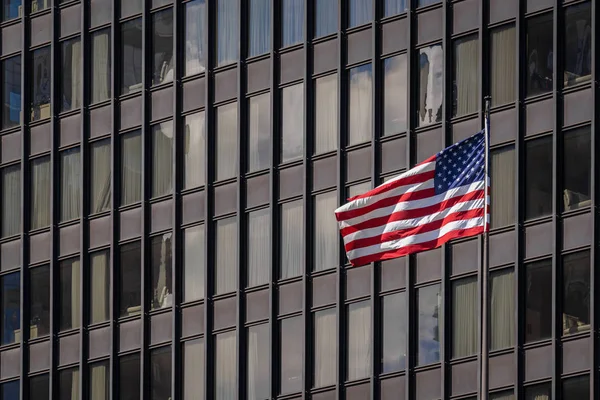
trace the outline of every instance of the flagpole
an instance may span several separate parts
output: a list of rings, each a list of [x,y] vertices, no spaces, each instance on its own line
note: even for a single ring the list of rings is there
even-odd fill
[[[488,190],[489,184],[488,180],[489,172],[489,122],[491,96],[485,96],[484,131],[485,140],[484,163],[484,223],[483,242],[482,279],[482,284],[481,337],[481,398],[487,400],[489,395],[488,386],[489,376],[488,372],[489,356],[489,348],[488,341],[489,337],[488,330],[488,297],[489,246],[488,223],[488,209],[487,204],[489,195]]]

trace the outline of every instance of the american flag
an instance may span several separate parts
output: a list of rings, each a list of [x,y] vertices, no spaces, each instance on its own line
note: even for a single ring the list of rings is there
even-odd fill
[[[484,130],[443,150],[404,173],[365,193],[348,199],[348,203],[334,210],[349,261],[354,265],[362,265],[372,262],[394,258],[435,248],[452,239],[476,235],[488,230],[489,222],[489,196],[484,184],[486,157],[486,134]],[[486,202],[488,213],[484,215],[484,202]]]

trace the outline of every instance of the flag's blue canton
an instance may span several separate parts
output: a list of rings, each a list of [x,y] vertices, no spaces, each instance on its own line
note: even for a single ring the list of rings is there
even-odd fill
[[[470,184],[476,181],[483,180],[485,171],[485,163],[484,159],[485,155],[485,133],[482,131],[474,135],[443,150],[436,155],[436,165],[434,182],[436,195],[445,192],[449,189]]]

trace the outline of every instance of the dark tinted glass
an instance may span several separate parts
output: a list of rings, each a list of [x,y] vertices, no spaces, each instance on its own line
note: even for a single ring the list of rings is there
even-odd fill
[[[591,46],[592,40],[591,17],[591,2],[586,2],[575,6],[566,8],[565,13],[565,24],[564,29],[565,51],[563,54],[564,70],[564,82],[565,86],[570,86],[591,80],[592,57]]]
[[[515,84],[517,76],[517,71],[516,58],[517,54],[516,47],[516,29],[513,24],[494,29],[490,32],[491,38],[491,57],[490,62],[491,74],[490,79],[491,89],[491,99],[492,105],[499,105],[508,103],[515,100],[515,93],[516,89]]]
[[[30,378],[29,383],[29,395],[31,399],[41,400],[50,399],[49,390],[49,376],[50,375],[46,374],[35,376]]]
[[[151,351],[150,356],[150,369],[151,373],[150,380],[150,400],[160,400],[167,399],[172,397],[171,388],[172,377],[171,376],[171,347],[165,347],[157,349]]]
[[[170,308],[173,303],[172,274],[172,249],[171,245],[172,237],[172,233],[167,233],[151,239],[151,292],[149,295],[151,309]]]
[[[29,301],[30,313],[30,338],[34,338],[48,334],[50,326],[50,267],[47,265],[40,267],[34,268],[30,270],[30,297]]]
[[[443,51],[441,43],[419,50],[419,62],[418,101],[418,126],[424,126],[441,121],[442,117],[443,91]]]
[[[506,226],[514,223],[515,217],[515,173],[516,169],[515,160],[515,151],[513,146],[509,146],[492,151],[490,155],[490,173],[491,179],[494,183],[490,187],[491,202],[495,205],[491,209],[491,219],[490,223],[493,228]]]
[[[479,79],[479,65],[478,48],[479,46],[477,36],[470,36],[465,38],[459,39],[454,42],[453,73],[453,116],[459,116],[476,112],[478,108],[479,90],[478,91]]]
[[[121,246],[120,253],[120,267],[119,294],[120,316],[124,317],[130,315],[136,315],[140,313],[141,309],[141,255],[140,242],[133,243]]]
[[[152,64],[152,84],[155,85],[172,81],[174,72],[173,65],[173,13],[171,8],[167,10],[152,14],[152,49],[153,53]]]
[[[59,400],[79,400],[79,370],[76,368],[69,369],[60,371],[59,376]]]
[[[205,28],[206,8],[206,0],[195,0],[185,4],[185,62],[184,74],[187,76],[205,71],[205,63],[204,44],[206,32]]]
[[[142,19],[137,19],[122,24],[121,29],[121,58],[120,71],[121,93],[124,94],[140,90],[142,86],[143,54],[142,43]]]
[[[304,0],[282,0],[281,13],[282,11],[282,47],[289,46],[303,41],[304,35]]]
[[[584,251],[564,256],[563,262],[563,335],[586,331],[590,330],[590,255],[589,251]]]
[[[77,258],[61,262],[60,267],[60,283],[59,302],[60,312],[59,316],[60,320],[60,330],[65,330],[80,327],[80,311],[81,295],[80,286],[81,288],[80,276],[81,272],[79,259]]]
[[[443,311],[441,310],[442,300],[441,295],[440,284],[424,287],[417,290],[418,324],[418,346],[417,351],[418,365],[423,365],[438,362],[440,358],[440,342],[441,328],[439,320],[440,315]]]
[[[304,332],[303,322],[301,317],[295,317],[282,320],[280,324],[280,332],[281,336],[280,343],[281,358],[280,383],[280,393],[282,394],[298,392],[302,390],[303,380],[303,356],[302,352],[303,346],[303,330]]]
[[[552,13],[531,18],[527,20],[527,51],[526,55],[527,69],[527,95],[530,96],[547,92],[552,90],[553,59],[553,28]]]
[[[248,172],[251,172],[268,168],[270,164],[270,144],[271,114],[270,101],[271,97],[269,93],[253,97],[248,100],[249,114],[248,141]]]
[[[140,358],[139,354],[125,356],[120,358],[119,363],[119,399],[124,400],[140,400]]]
[[[82,89],[81,64],[82,60],[81,43],[80,39],[78,38],[63,42],[61,51],[62,61],[61,80],[62,84],[61,111],[67,111],[81,107],[82,102]]]
[[[217,52],[218,66],[229,64],[235,62],[239,57],[238,47],[239,37],[238,33],[239,25],[238,4],[237,0],[218,0],[217,7]]]
[[[563,206],[565,211],[572,210],[583,207],[589,207],[591,203],[591,143],[590,128],[586,127],[563,133],[563,138],[564,142],[563,147],[563,162],[564,166],[563,181]]]
[[[4,400],[19,400],[20,396],[20,381],[16,381],[8,382],[0,385],[0,397]]]
[[[550,338],[552,329],[552,290],[548,290],[552,285],[552,264],[551,260],[545,260],[526,265],[526,283],[525,300],[526,304],[525,321],[525,341],[527,342]]]
[[[271,8],[271,0],[251,0],[249,3],[249,44],[248,57],[256,56],[268,52],[270,48],[270,40],[271,20],[270,16]]]
[[[314,0],[315,4],[315,13],[314,17],[315,31],[315,37],[321,37],[333,33],[337,30],[338,0]]]
[[[204,249],[205,231],[204,225],[201,225],[189,228],[184,231],[184,268],[183,275],[184,288],[183,301],[190,301],[200,299],[204,297],[204,261],[205,253]]]
[[[270,398],[270,381],[269,377],[270,373],[269,367],[270,363],[270,332],[269,324],[261,324],[247,329],[247,358],[248,362],[247,373],[247,382],[248,398],[253,399],[266,399]]]
[[[93,143],[90,148],[91,168],[89,183],[91,187],[90,194],[90,213],[96,213],[108,210],[111,206],[111,144],[110,140],[104,140],[102,141]]]
[[[3,76],[2,80],[3,84],[2,97],[2,129],[11,128],[9,127],[17,126],[22,123],[21,102],[21,57],[19,56],[2,61],[2,72]]]
[[[551,399],[551,383],[544,383],[538,385],[526,387],[525,390],[525,400]]]
[[[0,277],[0,306],[2,310],[2,319],[0,323],[1,328],[0,333],[0,345],[4,345],[14,343],[17,339],[16,335],[20,333],[20,273],[18,272]]]
[[[4,21],[15,18],[21,17],[23,13],[22,6],[22,0],[3,0],[3,9],[2,20]]]
[[[552,186],[553,182],[551,173],[553,164],[552,155],[552,137],[545,137],[526,142],[525,155],[526,168],[525,169],[525,186],[526,190],[525,197],[525,218],[528,219],[545,216],[551,213],[552,209]]]
[[[382,373],[404,370],[406,366],[407,348],[408,343],[407,338],[408,331],[406,323],[408,319],[407,314],[406,293],[396,293],[398,294],[389,295],[382,298],[382,307],[383,311],[382,324]]]
[[[407,71],[407,55],[398,55],[384,60],[384,84],[383,88],[384,96],[384,135],[398,133],[406,131],[407,127],[407,102],[408,98],[407,87],[408,72]]]
[[[372,20],[372,15],[373,9],[372,0],[349,0],[349,21],[348,26],[351,28],[360,25],[364,24]]]
[[[572,378],[563,380],[562,385],[562,399],[586,399],[590,398],[590,388],[589,375]]]
[[[51,113],[51,82],[52,76],[50,48],[46,47],[34,51],[31,55],[31,80],[30,85],[31,107],[31,113],[30,120],[33,121],[49,118]]]
[[[110,396],[110,385],[109,364],[107,360],[106,362],[101,362],[90,365],[89,370],[89,378],[90,382],[89,391],[89,400],[109,400]]]
[[[0,237],[6,237],[15,235],[21,232],[21,169],[19,165],[0,169],[0,204],[1,232]]]
[[[109,318],[109,300],[110,280],[109,261],[108,257],[109,253],[106,251],[90,254],[90,273],[89,278],[90,282],[89,286],[90,290],[90,307],[89,318],[90,323],[95,323],[104,321]]]

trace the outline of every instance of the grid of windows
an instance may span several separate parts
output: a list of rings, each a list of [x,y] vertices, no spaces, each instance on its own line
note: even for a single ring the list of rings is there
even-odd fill
[[[491,95],[491,221],[488,292],[488,346],[485,352],[490,399],[588,398],[600,379],[598,366],[583,356],[599,352],[594,264],[597,248],[595,208],[597,149],[599,51],[596,42],[600,6],[589,0],[529,1],[442,0],[2,0],[0,66],[2,73],[0,120],[0,399],[50,399],[49,388],[60,399],[242,399],[469,399],[478,397],[481,344],[480,291],[481,239],[467,238],[424,253],[360,267],[351,267],[344,255],[333,210],[348,199],[390,179],[452,143],[480,130],[484,95]]]

